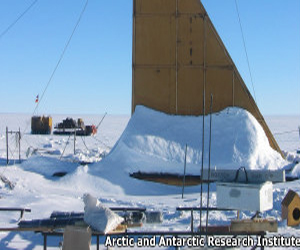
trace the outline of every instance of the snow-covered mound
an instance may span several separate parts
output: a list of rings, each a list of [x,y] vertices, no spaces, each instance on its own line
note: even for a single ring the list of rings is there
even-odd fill
[[[69,172],[74,172],[78,166],[78,164],[77,163],[62,161],[56,158],[43,156],[32,156],[32,157],[25,161],[21,164],[21,168],[23,168],[23,170],[32,172],[40,174],[48,178],[52,177],[56,173],[62,172],[71,173]]]
[[[199,174],[202,155],[202,116],[178,116],[166,114],[152,110],[143,106],[137,106],[135,112],[122,135],[108,156],[98,164],[98,168],[120,171],[124,171],[130,173],[138,171],[147,172],[183,173],[183,169],[185,146],[187,143],[187,174]],[[263,129],[254,117],[248,111],[238,108],[228,108],[220,112],[212,115],[212,134],[211,161],[212,167],[219,169],[236,169],[243,166],[249,169],[266,169],[273,170],[281,168],[288,163],[282,158],[279,153],[271,148]],[[208,167],[209,130],[210,116],[205,116],[205,135],[204,166]]]

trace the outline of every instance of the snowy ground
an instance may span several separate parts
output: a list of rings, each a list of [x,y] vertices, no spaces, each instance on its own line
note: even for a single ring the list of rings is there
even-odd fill
[[[82,197],[84,193],[89,193],[95,196],[103,203],[109,206],[136,206],[145,207],[149,210],[158,210],[163,212],[164,220],[162,224],[146,225],[140,230],[190,230],[190,213],[186,212],[182,213],[176,212],[176,206],[199,206],[200,199],[199,186],[186,188],[184,199],[181,198],[182,188],[135,180],[128,177],[128,172],[148,166],[140,166],[140,158],[135,166],[131,155],[122,162],[113,160],[124,156],[124,150],[120,150],[122,143],[131,138],[123,134],[123,140],[116,146],[109,157],[107,155],[120,137],[130,118],[129,116],[107,116],[101,125],[95,137],[77,138],[74,156],[74,138],[66,136],[44,135],[30,135],[30,115],[18,114],[0,114],[0,174],[5,176],[16,184],[15,188],[11,191],[0,181],[0,207],[26,207],[31,208],[33,212],[25,214],[25,219],[35,219],[48,218],[53,211],[83,211],[83,205]],[[282,166],[300,158],[295,151],[300,148],[298,129],[300,118],[295,116],[273,116],[265,118],[277,141],[288,157],[289,162],[280,162]],[[43,243],[41,235],[28,232],[22,233],[0,233],[0,249],[42,249]],[[271,216],[281,221],[281,201],[290,188],[300,193],[300,181],[274,184],[274,210],[263,213],[265,217]],[[10,131],[21,129],[22,134],[21,149],[22,164],[18,164],[18,152],[15,137],[9,134],[9,146],[10,164],[6,167],[5,131],[6,125]],[[211,212],[209,224],[225,224],[235,217],[235,212]],[[15,227],[17,222],[18,213],[8,213],[0,212],[0,227]],[[279,234],[300,237],[299,228],[292,228],[286,227],[285,222],[279,222]],[[160,161],[153,157],[153,163],[162,162],[163,157],[174,157],[176,153],[181,154],[181,149],[185,142],[177,142],[170,148],[171,155],[160,155]],[[97,124],[101,120],[101,116],[78,116],[72,115],[73,118],[83,117],[85,124]],[[59,249],[59,242],[63,239],[59,238],[49,238],[48,249]],[[137,143],[142,151],[144,146],[149,144],[153,138],[149,135],[146,141],[140,139]],[[154,138],[154,145],[163,145],[167,141],[165,136]],[[212,185],[211,206],[216,205],[215,185]],[[53,124],[60,122],[66,115],[53,115]],[[145,158],[148,165],[150,155],[160,151],[152,151],[156,148],[146,148],[149,154]],[[56,172],[67,171],[67,175],[61,178],[51,176]],[[197,165],[196,156],[190,155],[190,165]],[[173,162],[174,166],[182,167],[181,158]],[[252,216],[251,212],[242,212],[242,218]],[[195,225],[199,225],[199,214],[195,213]],[[92,162],[93,164],[80,165],[80,162]],[[133,128],[142,133],[142,128]],[[199,134],[199,146],[201,143],[201,134]],[[206,205],[206,191],[203,200]],[[92,249],[96,249],[94,243]],[[192,147],[197,148],[196,144]],[[297,171],[293,174],[298,175]]]

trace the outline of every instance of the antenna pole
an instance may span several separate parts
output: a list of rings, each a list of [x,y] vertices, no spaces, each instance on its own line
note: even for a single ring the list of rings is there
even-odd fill
[[[202,225],[201,219],[202,217],[202,213],[203,189],[203,176],[204,158],[204,152],[205,134],[205,87],[204,85],[203,92],[203,122],[202,139],[202,159],[201,166],[200,183],[200,228],[199,228],[201,233],[202,229],[201,227]]]
[[[205,133],[205,105],[206,85],[206,41],[207,37],[206,26],[207,26],[206,21],[206,13],[203,20],[204,24],[203,36],[204,38],[203,51],[203,95],[203,122],[202,141],[202,154],[201,173],[200,180],[201,184],[200,205],[200,233],[202,230],[202,224],[201,220],[202,218],[202,210],[203,190],[203,175],[204,157],[204,153]]]
[[[74,129],[74,156],[76,153],[76,126]]]
[[[96,127],[97,130],[98,128],[101,124],[107,114],[107,112],[106,112],[99,123]]]
[[[210,108],[210,125],[209,142],[209,156],[208,173],[208,183],[207,200],[207,206],[206,223],[206,236],[207,238],[208,226],[208,221],[209,207],[209,203],[210,185],[210,181],[211,163],[211,143],[212,125],[212,110],[213,100],[213,96],[211,93]]]
[[[7,166],[9,162],[9,161],[8,157],[9,159],[8,154],[8,127],[6,127],[6,149],[7,153],[6,151],[7,155]]]
[[[21,142],[20,144],[21,140],[21,136],[20,127],[19,128],[18,135],[18,139],[19,153],[19,161],[21,164]]]
[[[184,192],[185,183],[186,171],[186,163],[187,149],[187,145],[186,143],[185,152],[184,167],[184,174],[183,179],[182,194],[182,198],[183,200]]]

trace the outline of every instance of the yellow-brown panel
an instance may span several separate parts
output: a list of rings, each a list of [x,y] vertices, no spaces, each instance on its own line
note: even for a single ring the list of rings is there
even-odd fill
[[[178,20],[178,65],[203,65],[203,34],[204,30],[203,25],[203,20],[200,16],[195,17],[189,16],[180,16]]]
[[[202,5],[201,5],[199,0],[178,0],[178,5],[179,13],[187,13],[204,14],[205,12],[205,11]]]
[[[255,117],[255,110],[251,104],[251,100],[250,102],[251,97],[250,97],[251,95],[248,89],[242,86],[245,86],[235,74],[234,85],[234,102],[235,106],[243,108],[247,110],[253,114]]]
[[[176,8],[176,0],[162,0],[164,1],[158,0],[135,0],[136,2],[136,10],[135,8],[136,14],[142,13],[143,14],[156,14],[169,13],[173,13],[175,16]]]
[[[202,113],[203,79],[203,70],[199,68],[180,68],[178,72],[178,97],[177,101],[178,107],[178,114],[187,115],[198,115]]]
[[[158,16],[154,17],[145,16],[145,17],[136,17],[135,34],[135,64],[148,65],[175,65],[176,55],[176,32],[175,17],[162,16]]]
[[[135,81],[139,84],[135,84],[133,87],[134,97],[135,95],[134,101],[135,105],[144,105],[153,109],[161,111],[167,113],[176,113],[176,108],[175,104],[176,98],[175,73],[175,69],[146,69],[140,68],[135,70]]]
[[[233,71],[229,69],[208,69],[206,75],[206,115],[209,111],[210,101],[210,97],[212,93],[213,95],[213,112],[217,112],[222,110],[226,108],[226,107],[233,106]]]
[[[208,68],[206,72],[206,114],[208,112],[210,92],[214,94],[214,112],[233,105],[246,109],[259,121],[267,135],[271,146],[279,152],[281,152],[251,95],[237,72],[235,72],[234,87],[233,86],[233,74],[231,69],[212,68],[209,66],[216,66],[235,67],[224,45],[208,17],[205,18],[205,23],[197,13],[205,14],[205,10],[199,0],[178,0],[178,18],[176,22],[176,0],[134,0],[136,15],[134,19],[133,67],[133,109],[139,104],[171,114],[192,115],[198,115],[202,113],[203,88],[203,58],[204,40],[206,45],[206,64]],[[176,112],[176,64],[178,65],[177,84],[177,102],[178,112]],[[176,42],[178,45],[177,64],[176,61]],[[204,25],[206,31],[204,37]],[[195,13],[190,15],[186,13]]]
[[[214,31],[214,29],[209,19],[207,19],[206,24],[206,64],[209,65],[220,65],[224,66],[226,65],[230,65],[231,63],[225,51],[226,50],[221,40],[217,40],[218,36]]]
[[[235,102],[235,106],[243,108],[250,112],[256,119],[261,125],[265,132],[267,137],[268,137],[269,143],[272,148],[276,150],[282,155],[282,153],[273,135],[267,125],[264,119],[259,110],[247,88],[242,86],[245,86],[237,76],[235,78],[235,91],[234,96]]]

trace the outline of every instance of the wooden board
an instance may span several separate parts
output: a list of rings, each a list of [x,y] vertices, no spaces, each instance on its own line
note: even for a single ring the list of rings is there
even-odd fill
[[[178,174],[174,173],[144,172],[135,172],[130,174],[130,176],[137,179],[156,182],[165,184],[169,185],[182,186],[183,180],[183,175]],[[283,170],[274,171],[268,170],[247,170],[248,182],[251,183],[262,183],[268,181],[275,183],[285,182],[285,171]],[[208,178],[208,170],[204,169],[202,182],[207,183],[208,179],[212,182],[235,182],[237,170],[221,170],[215,169],[211,170],[210,178]],[[200,175],[186,175],[185,182],[185,186],[200,185],[201,181]],[[245,173],[241,170],[237,180],[240,182],[246,182]]]
[[[248,219],[244,219],[246,220],[232,220],[230,227],[230,231],[233,232],[247,231],[248,232],[257,232],[264,231],[273,232],[277,232],[278,230],[278,224],[276,220],[274,219],[254,219],[252,220]]]

